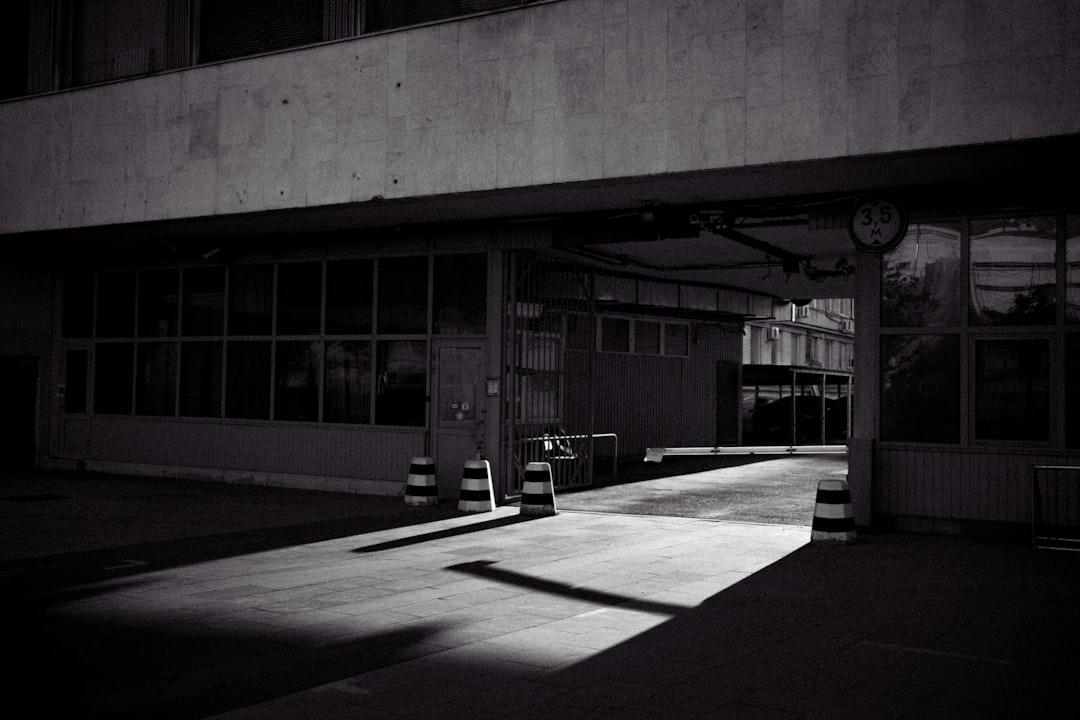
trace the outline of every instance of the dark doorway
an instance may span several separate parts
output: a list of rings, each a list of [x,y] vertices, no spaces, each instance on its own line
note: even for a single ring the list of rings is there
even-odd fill
[[[37,359],[32,357],[9,357],[0,357],[0,428],[0,472],[13,472],[33,469],[35,454],[35,428],[38,368]]]

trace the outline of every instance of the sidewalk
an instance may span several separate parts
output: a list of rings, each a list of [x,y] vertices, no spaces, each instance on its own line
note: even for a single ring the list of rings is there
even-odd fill
[[[809,543],[808,527],[562,511],[555,517],[523,519],[514,506],[469,516],[451,507],[413,508],[396,499],[86,475],[29,477],[3,485],[0,519],[4,542],[21,550],[0,563],[7,655],[17,666],[4,675],[3,694],[20,718],[474,718],[924,718],[1073,717],[1080,637],[1080,554],[1031,551],[1017,542],[920,535],[862,535],[854,546]]]

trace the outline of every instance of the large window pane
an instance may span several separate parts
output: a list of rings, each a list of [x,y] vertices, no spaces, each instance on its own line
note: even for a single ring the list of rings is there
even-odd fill
[[[1047,440],[1049,435],[1049,343],[1045,340],[984,340],[975,342],[976,365],[975,392],[976,409],[975,434],[977,439],[1028,440]]]
[[[223,334],[224,324],[224,303],[225,269],[217,267],[185,269],[183,277],[184,288],[183,313],[183,336],[219,336]]]
[[[910,224],[905,237],[899,245],[883,257],[882,278],[881,325],[887,327],[955,326],[960,325],[963,291],[959,225],[955,223]]]
[[[223,343],[218,342],[184,342],[181,347],[181,385],[180,412],[181,416],[202,417],[221,417],[222,369]]]
[[[324,0],[215,0],[201,3],[200,61],[210,62],[319,42],[323,40],[323,14]]]
[[[960,348],[958,335],[899,335],[881,337],[882,390],[880,403],[881,435],[883,440],[958,443],[960,438]]]
[[[1076,334],[1066,335],[1066,355],[1065,362],[1066,366],[1065,385],[1065,421],[1066,443],[1068,447],[1080,447],[1080,335]]]
[[[104,273],[99,276],[98,283],[97,318],[97,337],[102,338],[134,337],[135,305],[135,272],[120,272],[118,273]]]
[[[226,417],[235,418],[269,419],[270,411],[270,372],[271,346],[269,341],[230,341],[227,346]]]
[[[608,352],[628,353],[630,349],[630,320],[625,318],[601,317],[601,350]]]
[[[65,382],[63,411],[70,413],[85,413],[87,406],[88,351],[84,349],[68,349],[65,355]]]
[[[1066,312],[1066,322],[1070,324],[1080,324],[1080,215],[1069,215],[1067,219],[1066,244],[1067,263],[1066,278],[1067,285]]]
[[[175,414],[176,370],[176,342],[164,343],[139,343],[137,351],[136,396],[136,413],[142,415],[171,416]]]
[[[276,333],[280,335],[297,334],[317,334],[320,330],[321,298],[321,288],[322,276],[321,263],[314,262],[282,264],[278,266],[278,292]]]
[[[985,325],[1052,325],[1056,322],[1055,219],[1051,217],[1034,217],[1006,220],[972,220],[971,226],[970,299],[971,323]]]
[[[372,376],[371,343],[366,341],[328,341],[326,345],[325,386],[323,415],[326,422],[359,423],[366,424],[370,422],[370,413]]]
[[[378,302],[378,333],[427,333],[427,321],[428,257],[418,257],[390,258],[380,260],[378,268],[379,279]]]
[[[94,275],[67,275],[64,279],[62,333],[65,338],[86,338],[91,337],[93,329],[94,293]]]
[[[95,352],[94,389],[94,413],[130,414],[132,410],[133,349],[132,343],[98,343]]]
[[[72,82],[78,85],[155,72],[163,69],[166,58],[166,20],[170,8],[164,0],[97,0],[93,2],[72,2],[72,22],[70,26]]]
[[[230,335],[267,335],[271,332],[272,265],[236,266],[230,271],[229,286],[229,309],[228,326]]]
[[[684,357],[689,356],[689,326],[680,324],[674,324],[664,323],[664,346],[663,353],[667,356],[680,356]]]
[[[139,335],[143,337],[166,337],[175,336],[177,327],[178,305],[179,274],[177,270],[141,272],[139,284],[139,320],[138,325]]]
[[[434,310],[435,332],[443,334],[482,334],[486,332],[486,279],[487,259],[485,254],[469,254],[465,255],[437,256],[434,260]]]
[[[322,342],[279,341],[276,348],[276,363],[275,367],[276,379],[274,418],[278,420],[318,421],[319,376],[322,368]]]
[[[660,354],[661,345],[660,342],[660,330],[661,326],[659,322],[636,320],[634,327],[635,352],[639,354],[649,354],[656,355]]]
[[[325,333],[330,334],[367,334],[371,332],[372,325],[373,261],[368,259],[327,262],[326,319]]]
[[[427,341],[384,341],[377,344],[376,423],[388,425],[421,426],[426,425],[427,361]]]

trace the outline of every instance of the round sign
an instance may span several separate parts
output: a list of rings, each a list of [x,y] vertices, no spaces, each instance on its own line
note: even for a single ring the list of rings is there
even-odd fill
[[[906,231],[907,219],[902,209],[894,202],[880,198],[867,198],[857,203],[852,213],[849,223],[849,232],[854,242],[859,249],[875,253],[883,253],[895,247],[902,239]]]

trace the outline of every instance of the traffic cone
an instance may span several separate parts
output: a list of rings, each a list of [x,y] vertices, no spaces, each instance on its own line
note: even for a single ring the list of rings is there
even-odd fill
[[[543,516],[553,515],[557,514],[553,485],[551,465],[547,462],[529,462],[526,467],[522,490],[520,506],[520,514]]]
[[[434,459],[429,457],[415,457],[411,460],[409,473],[405,489],[405,502],[410,505],[417,506],[430,506],[438,504],[438,491]]]
[[[494,495],[489,462],[485,460],[467,460],[464,467],[458,507],[461,512],[489,512],[494,510]]]
[[[815,512],[812,524],[812,541],[823,541],[853,543],[856,538],[855,523],[851,503],[851,497],[847,480],[821,480],[818,485]]]

